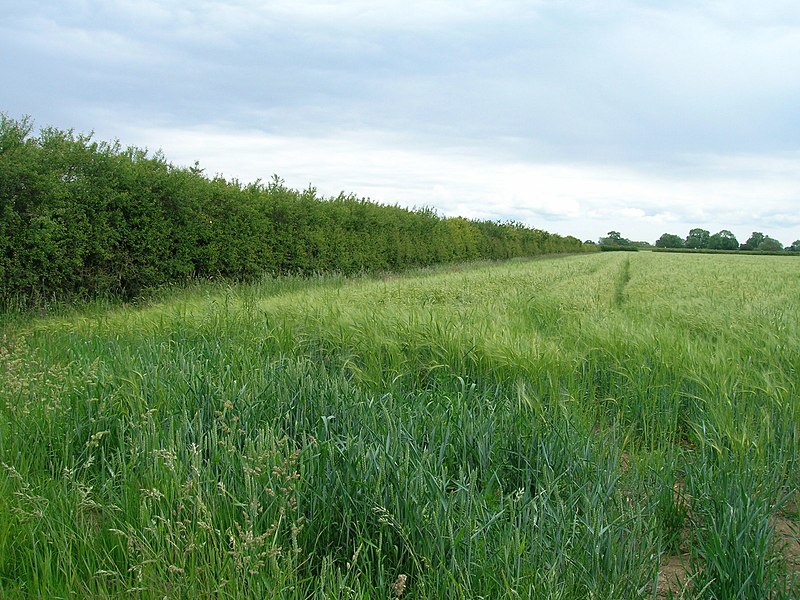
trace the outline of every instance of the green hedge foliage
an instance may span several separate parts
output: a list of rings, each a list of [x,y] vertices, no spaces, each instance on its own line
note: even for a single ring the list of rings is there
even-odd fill
[[[320,199],[314,189],[298,191],[287,188],[276,175],[271,182],[245,185],[218,177],[207,179],[199,169],[172,166],[158,153],[93,140],[91,136],[46,127],[35,136],[29,119],[14,120],[0,114],[0,302],[30,303],[102,296],[132,298],[149,288],[190,278],[220,277],[246,281],[267,274],[337,272],[344,273],[392,271],[453,261],[508,258],[551,253],[570,253],[595,250],[571,236],[564,237],[510,222],[506,223],[440,217],[430,209],[413,210],[377,204],[351,195]]]
[[[639,251],[639,247],[634,245],[608,244],[600,244],[598,246],[600,251],[607,252],[614,252],[618,251],[627,252],[634,252]]]

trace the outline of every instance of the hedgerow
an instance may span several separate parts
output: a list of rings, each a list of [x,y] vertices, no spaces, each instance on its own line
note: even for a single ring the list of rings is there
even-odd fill
[[[150,288],[191,278],[226,278],[243,282],[267,274],[355,273],[400,270],[446,262],[479,259],[501,259],[550,253],[571,253],[592,250],[572,236],[563,237],[516,223],[444,218],[427,208],[413,210],[374,202],[345,193],[333,198],[318,197],[315,188],[300,191],[288,188],[280,178],[246,184],[218,177],[208,178],[197,168],[171,165],[161,153],[94,140],[92,136],[45,127],[35,136],[30,120],[0,116],[0,303],[31,303],[103,296],[130,299]]]

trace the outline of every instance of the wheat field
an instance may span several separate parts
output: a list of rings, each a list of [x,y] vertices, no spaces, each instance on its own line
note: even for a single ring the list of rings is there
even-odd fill
[[[800,265],[793,257],[661,254],[641,252],[469,264],[382,277],[267,278],[253,285],[202,284],[164,290],[137,304],[54,309],[49,315],[5,314],[0,318],[0,598],[477,598],[610,599],[700,598],[733,599],[796,598],[800,592],[799,512],[800,458]]]

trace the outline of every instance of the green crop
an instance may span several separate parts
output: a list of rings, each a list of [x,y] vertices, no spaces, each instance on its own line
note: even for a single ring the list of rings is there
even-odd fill
[[[442,268],[389,277],[268,278],[249,285],[210,284],[166,291],[139,306],[91,305],[39,317],[7,313],[0,322],[0,598],[475,598],[614,599],[697,598],[734,599],[795,598],[798,593],[797,541],[784,532],[796,530],[800,443],[800,275],[792,258],[640,253],[600,254]],[[682,585],[669,581],[662,565],[683,556]]]

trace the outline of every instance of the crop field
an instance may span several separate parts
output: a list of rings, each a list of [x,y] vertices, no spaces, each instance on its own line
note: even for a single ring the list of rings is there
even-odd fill
[[[141,305],[91,305],[38,316],[7,314],[0,318],[0,594],[1,598],[310,598],[773,599],[800,598],[800,508],[800,263],[792,257],[639,253],[609,253],[442,268],[380,278],[277,278],[240,286],[209,284],[165,291]]]

